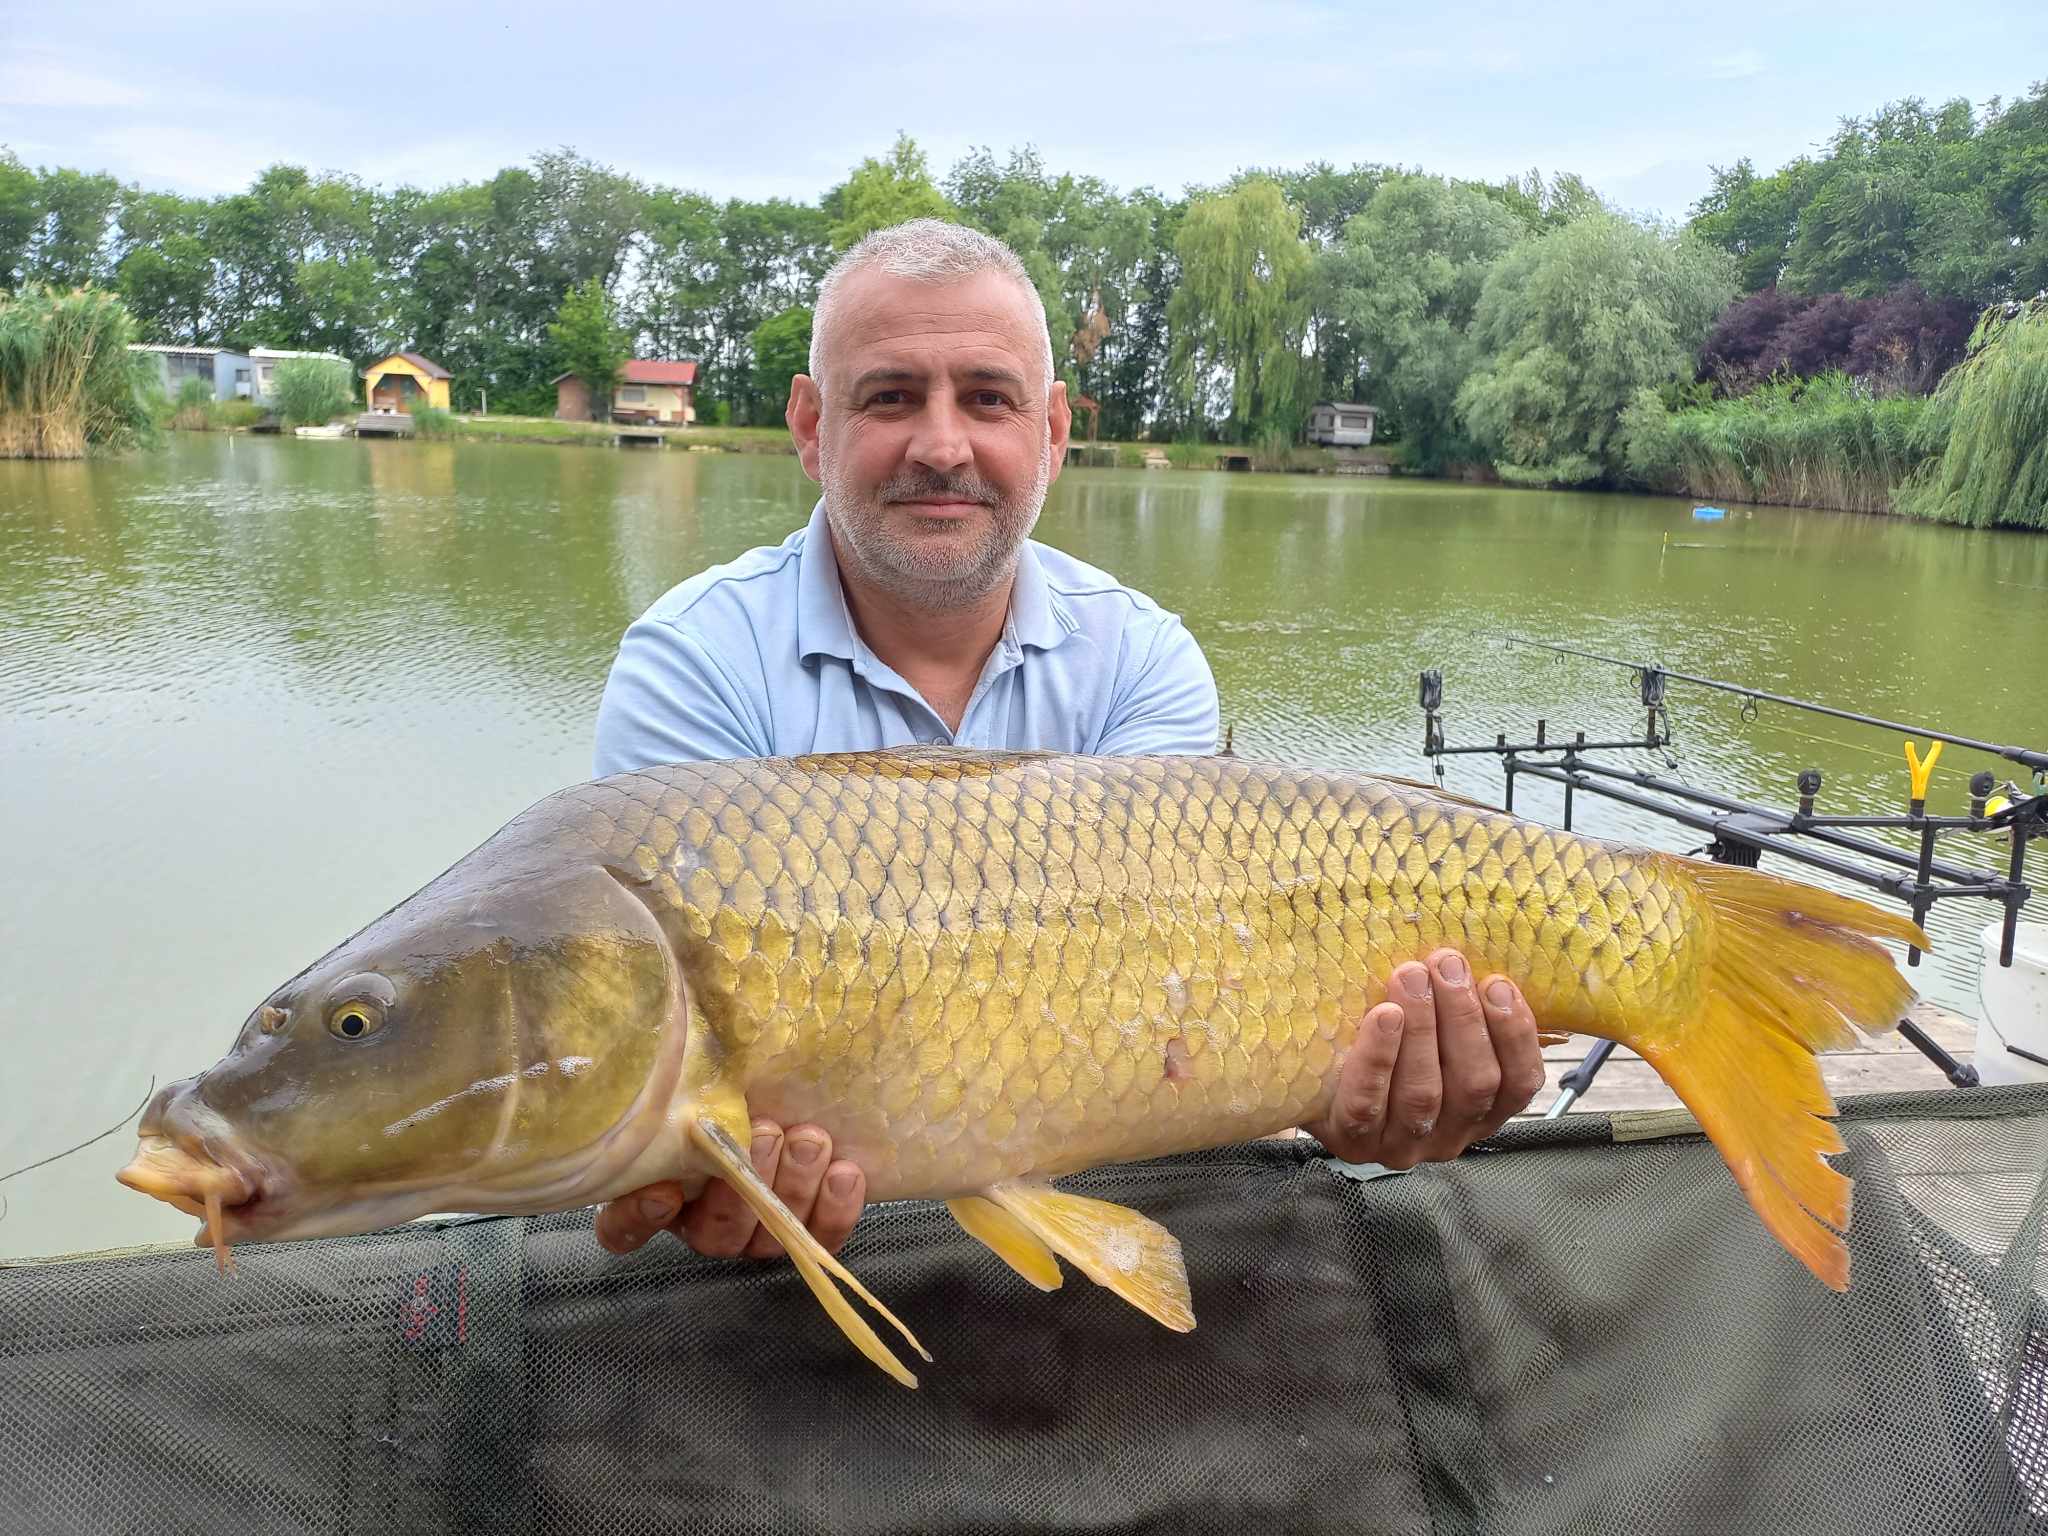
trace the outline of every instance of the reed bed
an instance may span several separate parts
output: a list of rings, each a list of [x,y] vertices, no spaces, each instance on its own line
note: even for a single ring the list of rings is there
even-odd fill
[[[0,300],[0,458],[83,458],[91,447],[121,447],[149,431],[151,419],[144,388],[145,364],[126,348],[133,335],[132,321],[117,296],[93,289],[60,292],[33,285]]]
[[[1872,512],[1892,511],[1893,490],[1930,453],[1930,402],[1914,395],[1877,396],[1861,383],[1838,372],[1768,384],[1743,396],[1649,418],[1631,413],[1630,465],[1636,475],[1648,483],[1710,500],[1823,507]]]

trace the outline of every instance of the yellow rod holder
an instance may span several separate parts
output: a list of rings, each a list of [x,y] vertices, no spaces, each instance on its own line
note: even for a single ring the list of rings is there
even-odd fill
[[[1914,743],[1910,738],[1904,742],[1904,752],[1909,768],[1911,784],[1911,798],[1916,802],[1924,803],[1927,797],[1927,790],[1933,769],[1942,751],[1943,743],[1938,740],[1932,743],[1924,760],[1919,756]]]

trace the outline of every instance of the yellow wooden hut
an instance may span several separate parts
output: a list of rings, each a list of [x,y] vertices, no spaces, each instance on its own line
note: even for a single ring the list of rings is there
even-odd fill
[[[451,373],[439,364],[415,352],[396,352],[363,370],[368,410],[375,412],[410,414],[414,405],[423,404],[449,411]]]

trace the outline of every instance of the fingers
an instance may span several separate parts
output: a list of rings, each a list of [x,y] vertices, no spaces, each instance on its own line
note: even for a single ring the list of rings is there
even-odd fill
[[[1323,1121],[1306,1128],[1337,1157],[1350,1162],[1377,1162],[1386,1121],[1388,1098],[1404,1030],[1404,1016],[1400,1005],[1388,1001],[1370,1010],[1342,1065],[1338,1085],[1329,1110]]]
[[[1529,1105],[1547,1081],[1534,1013],[1517,987],[1505,977],[1492,976],[1481,989],[1482,1005],[1500,1075],[1500,1086],[1482,1135],[1490,1135]]]
[[[778,1168],[770,1181],[779,1199],[799,1222],[809,1226],[832,1153],[829,1135],[815,1125],[793,1127],[784,1140]],[[764,1227],[758,1227],[743,1251],[750,1257],[764,1259],[783,1255],[783,1245]]]
[[[1442,948],[1428,958],[1435,985],[1435,1016],[1442,1087],[1442,1110],[1436,1132],[1427,1143],[1425,1156],[1453,1158],[1494,1128],[1492,1117],[1504,1074],[1482,1008],[1480,994],[1461,954]]]
[[[602,1247],[616,1255],[635,1251],[661,1230],[671,1230],[683,1206],[683,1192],[680,1184],[672,1180],[645,1186],[601,1207],[595,1219],[595,1234]]]
[[[659,1231],[672,1231],[703,1256],[772,1258],[783,1254],[783,1246],[760,1223],[743,1197],[725,1180],[710,1180],[696,1201],[685,1204],[681,1185],[672,1181],[650,1185],[601,1207],[595,1222],[596,1238],[608,1251],[624,1254],[638,1249]],[[830,1134],[817,1125],[801,1125],[786,1132],[769,1120],[754,1121],[750,1154],[757,1172],[827,1251],[837,1253],[857,1223],[865,1205],[865,1176],[849,1159],[833,1160]]]
[[[836,1253],[850,1235],[864,1208],[865,1192],[864,1174],[856,1164],[844,1159],[830,1163],[809,1224],[813,1235],[828,1252]]]
[[[1430,971],[1423,963],[1410,961],[1397,968],[1390,979],[1390,998],[1400,1006],[1403,1023],[1402,1039],[1389,1090],[1386,1122],[1381,1138],[1378,1161],[1389,1168],[1407,1169],[1426,1156],[1442,1112],[1443,1086],[1435,994]]]
[[[735,1257],[744,1252],[756,1232],[757,1220],[742,1196],[723,1180],[712,1180],[682,1218],[681,1234],[692,1249],[708,1257]],[[777,1179],[783,1142],[782,1130],[770,1121],[754,1121],[751,1157],[757,1173],[772,1186]]]

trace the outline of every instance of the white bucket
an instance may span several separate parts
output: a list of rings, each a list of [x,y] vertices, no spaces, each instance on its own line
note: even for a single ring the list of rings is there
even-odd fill
[[[1984,958],[1980,974],[1980,1004],[1975,1063],[1982,1083],[2048,1082],[2048,925],[2024,922],[2016,926],[2012,966],[2003,968],[1998,961],[2003,924],[1993,923],[1980,935]]]

